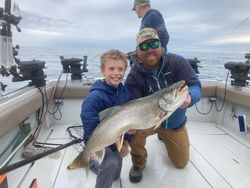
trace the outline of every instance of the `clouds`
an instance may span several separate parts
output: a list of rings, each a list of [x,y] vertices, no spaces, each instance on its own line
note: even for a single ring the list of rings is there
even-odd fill
[[[238,51],[246,51],[250,49],[249,40],[250,21],[246,22],[239,27],[236,31],[232,33],[235,27],[244,19],[248,16],[250,16],[250,5],[244,0],[236,1],[230,0],[206,1],[208,0],[200,1],[193,0],[189,1],[185,1],[177,0],[172,7],[174,9],[169,9],[165,18],[168,24],[168,28],[172,37],[171,42],[174,46],[181,50],[181,48],[189,48],[190,45],[192,49],[216,51],[225,51],[229,50]],[[174,44],[172,43],[183,44],[183,46]]]
[[[116,47],[126,50],[130,50],[134,49],[135,43],[135,37],[140,25],[140,21],[137,17],[135,13],[131,10],[133,6],[133,0],[93,0],[89,1],[81,0],[38,0],[34,1],[26,0],[15,0],[19,5],[21,12],[23,18],[20,25],[22,32],[14,35],[14,41],[25,46],[44,46],[65,47],[70,46],[92,48],[112,48]],[[173,51],[184,50],[199,50],[207,51],[220,50],[225,51],[229,50],[238,51],[248,51],[250,48],[249,40],[250,34],[250,19],[246,20],[235,30],[236,26],[243,20],[250,16],[250,5],[247,0],[219,0],[215,1],[207,0],[199,1],[201,0],[151,0],[152,8],[158,9],[164,16],[168,30],[170,34],[170,41],[168,49]]]
[[[114,43],[121,45],[123,42],[125,46],[134,46],[134,39],[139,26],[139,22],[133,14],[132,14],[130,5],[128,4],[115,1],[91,1],[91,3],[84,1],[76,1],[75,3],[71,1],[41,1],[31,2],[25,1],[20,1],[19,5],[22,12],[23,19],[20,25],[22,29],[22,37],[18,37],[17,41],[25,36],[30,35],[24,42],[29,45],[34,41],[37,44],[46,45],[45,39],[47,41],[47,45],[53,46],[58,45],[68,45],[88,47],[88,43],[91,46],[98,45],[97,48],[102,47],[110,43],[110,45]],[[137,23],[131,23],[130,20],[136,20]],[[36,38],[38,33],[42,36],[40,38]]]

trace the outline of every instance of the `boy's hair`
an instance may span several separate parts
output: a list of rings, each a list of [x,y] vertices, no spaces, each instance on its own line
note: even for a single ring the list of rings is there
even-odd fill
[[[124,63],[125,67],[125,71],[127,67],[127,59],[124,53],[120,51],[115,49],[110,49],[112,50],[109,50],[102,54],[100,60],[101,58],[100,65],[101,63],[100,67],[102,71],[103,70],[105,66],[105,63],[107,59],[117,60],[121,60]]]

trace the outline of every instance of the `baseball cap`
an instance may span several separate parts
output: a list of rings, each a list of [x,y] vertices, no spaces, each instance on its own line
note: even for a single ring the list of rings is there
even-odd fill
[[[159,40],[159,37],[155,29],[151,28],[143,28],[142,31],[141,29],[137,35],[136,42],[137,46],[143,42],[149,39],[155,39]]]
[[[150,0],[134,0],[134,6],[132,10],[134,11],[135,9],[135,5],[138,4],[146,3],[150,3]]]

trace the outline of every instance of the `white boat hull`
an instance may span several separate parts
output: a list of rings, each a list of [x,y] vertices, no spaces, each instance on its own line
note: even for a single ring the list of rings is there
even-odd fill
[[[148,148],[148,161],[144,173],[143,181],[138,184],[133,184],[128,181],[128,173],[132,163],[129,155],[124,159],[124,163],[120,180],[114,182],[113,188],[120,187],[121,183],[123,188],[142,187],[198,187],[238,187],[247,188],[250,184],[250,134],[246,132],[239,132],[239,126],[238,119],[233,116],[246,115],[246,124],[250,122],[249,118],[250,110],[250,91],[246,88],[238,89],[228,86],[223,109],[217,113],[214,103],[210,113],[206,115],[201,115],[197,110],[204,113],[209,112],[211,105],[211,101],[216,100],[217,108],[221,107],[223,103],[224,93],[224,85],[213,81],[202,81],[203,97],[200,102],[188,110],[187,116],[188,118],[187,126],[190,137],[190,161],[185,169],[176,169],[171,163],[167,156],[164,144],[159,141],[156,136],[149,137],[146,147]],[[94,187],[96,177],[93,173],[87,178],[83,169],[67,170],[67,165],[74,159],[78,152],[74,147],[68,147],[55,155],[45,157],[36,161],[32,166],[30,164],[7,173],[8,187],[14,187],[27,188],[35,177],[38,181],[38,187],[48,188],[77,187]],[[81,125],[80,114],[80,109],[82,101],[87,94],[90,87],[79,83],[68,82],[66,88],[61,96],[65,82],[61,81],[56,90],[54,98],[49,109],[53,109],[54,101],[59,97],[63,97],[63,103],[59,106],[63,117],[58,121],[48,113],[45,120],[37,141],[63,144],[71,141],[67,132],[65,131],[67,127],[77,124]],[[0,140],[1,144],[0,151],[4,149],[18,132],[20,122],[30,123],[31,129],[37,127],[36,118],[36,112],[42,104],[41,93],[35,88],[28,88],[0,99]],[[46,85],[48,99],[50,99],[57,82],[51,82]],[[23,146],[17,152],[11,162],[12,163],[21,159],[21,154]],[[10,152],[0,159],[2,164],[8,156]]]

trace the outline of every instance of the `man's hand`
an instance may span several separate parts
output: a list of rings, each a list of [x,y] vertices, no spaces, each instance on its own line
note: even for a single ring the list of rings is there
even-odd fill
[[[191,98],[189,94],[186,96],[186,98],[183,103],[179,108],[184,108],[188,107],[191,102]],[[184,90],[188,90],[188,86],[186,84],[181,90],[181,91]]]
[[[129,145],[127,140],[124,140],[123,144],[119,153],[122,158],[126,156],[129,152]]]

